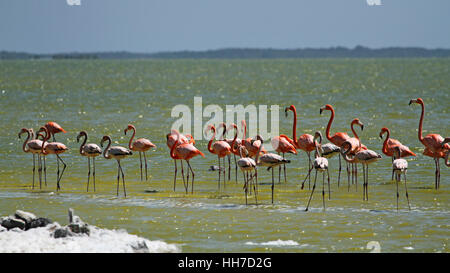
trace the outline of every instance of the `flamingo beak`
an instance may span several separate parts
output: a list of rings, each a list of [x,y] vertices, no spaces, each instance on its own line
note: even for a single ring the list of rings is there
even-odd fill
[[[364,126],[364,124],[361,123],[361,129],[363,132]]]
[[[414,100],[410,100],[408,105],[410,105],[414,102],[417,102]]]
[[[320,116],[322,114],[323,110],[323,108],[320,108]]]

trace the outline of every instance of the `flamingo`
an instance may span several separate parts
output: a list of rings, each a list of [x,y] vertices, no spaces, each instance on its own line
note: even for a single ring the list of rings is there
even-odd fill
[[[293,132],[293,143],[295,144],[296,148],[303,150],[308,156],[308,175],[306,176],[304,181],[303,181],[301,189],[303,189],[306,179],[309,179],[309,188],[310,186],[310,174],[313,167],[311,161],[311,152],[315,150],[315,146],[314,137],[309,134],[305,134],[301,135],[297,140],[296,134],[297,120],[297,114],[296,109],[294,105],[289,106],[291,107],[286,107],[285,110],[285,114],[286,118],[289,110],[293,111],[294,115]]]
[[[181,159],[186,161],[189,168],[188,172],[190,169],[192,176],[192,181],[191,192],[193,195],[194,189],[194,177],[195,175],[193,171],[189,162],[189,160],[198,155],[205,157],[203,153],[194,146],[193,144],[189,143],[183,143],[179,144],[179,142],[182,138],[180,133],[176,130],[172,130],[171,135],[175,134],[176,138],[176,140],[174,144],[173,144],[171,148],[170,155],[173,159]],[[187,185],[189,182],[189,173],[188,173],[187,178]]]
[[[363,174],[364,178],[363,189],[363,200],[368,200],[368,168],[369,164],[377,161],[383,157],[379,154],[369,149],[363,151],[362,149],[355,153],[352,159],[347,156],[351,149],[351,144],[345,141],[341,147],[341,153],[345,160],[350,163],[361,163],[363,166]],[[348,147],[347,149],[344,147]]]
[[[231,149],[230,145],[226,142],[222,140],[216,141],[213,145],[213,141],[215,138],[216,134],[216,130],[214,125],[208,125],[206,129],[206,131],[212,130],[213,134],[208,144],[208,150],[209,152],[217,155],[218,156],[219,166],[219,172],[218,187],[220,191],[220,175],[222,171],[220,165],[220,159],[223,158],[231,153]],[[224,175],[224,187],[225,185],[225,158],[224,161],[224,167],[223,171]]]
[[[236,124],[231,124],[230,127],[235,129],[235,135],[230,145],[232,153],[236,154],[238,148],[239,150],[240,159],[235,163],[241,170],[243,174],[244,180],[244,186],[246,202],[246,206],[248,204],[247,199],[249,182],[256,178],[256,186],[257,184],[257,176],[256,161],[251,158],[243,155],[243,153],[248,154],[248,153],[244,146],[240,145],[235,145],[237,140],[238,129]],[[254,182],[253,185],[256,205],[257,203],[257,191]],[[252,171],[256,172],[252,175]],[[250,174],[250,180],[249,177],[249,172]]]
[[[398,210],[398,199],[399,201],[398,182],[399,184],[401,177],[402,172],[404,176],[404,178],[405,187],[407,202],[408,200],[408,207],[410,211],[410,206],[407,188],[406,181],[406,174],[408,166],[408,162],[404,159],[401,158],[401,154],[402,150],[401,151],[401,146],[395,146],[391,148],[394,150],[394,156],[395,158],[392,163],[393,169],[393,171],[397,174],[396,177],[396,185],[397,191],[396,195],[397,199],[397,212]]]
[[[418,136],[419,141],[426,147],[423,153],[425,155],[433,158],[435,162],[436,169],[435,174],[435,189],[439,189],[440,183],[440,164],[439,159],[445,157],[446,151],[450,150],[450,146],[448,143],[444,143],[445,139],[441,135],[437,134],[429,134],[424,137],[422,135],[423,120],[425,111],[424,101],[420,98],[410,100],[409,105],[416,103],[421,105],[422,110],[420,119],[419,123]]]
[[[259,135],[257,135],[256,140],[252,140],[255,142],[258,141],[260,142],[259,149],[256,156],[255,161],[258,167],[259,166],[264,166],[268,167],[267,171],[268,170],[272,169],[272,184],[271,188],[272,192],[271,196],[272,200],[272,204],[273,204],[274,198],[274,179],[273,168],[282,164],[290,163],[290,160],[288,160],[284,158],[277,154],[271,153],[265,153],[260,156],[263,146],[263,138]]]
[[[142,158],[141,154],[143,153],[144,157],[145,167],[145,172],[146,182],[147,180],[147,163],[146,156],[145,152],[149,150],[151,148],[155,148],[156,146],[149,140],[144,138],[140,138],[136,140],[136,141],[132,143],[132,141],[136,133],[136,129],[134,125],[128,124],[127,128],[124,131],[125,136],[128,130],[133,130],[133,133],[129,141],[129,143],[128,147],[130,150],[139,152],[140,160],[140,167],[141,181],[143,180],[142,163]]]
[[[89,183],[91,171],[90,164],[90,158],[92,158],[93,164],[93,173],[94,191],[95,193],[95,157],[96,157],[102,154],[102,149],[96,144],[92,143],[86,144],[87,140],[87,135],[86,131],[80,131],[77,137],[77,143],[79,143],[80,138],[84,136],[84,139],[79,149],[79,153],[83,156],[86,156],[88,160],[88,175],[87,188],[87,192],[89,192]]]
[[[320,115],[325,110],[331,111],[331,115],[326,129],[326,138],[333,144],[339,147],[341,147],[342,143],[350,137],[347,133],[341,132],[336,132],[332,137],[330,134],[330,128],[335,116],[335,111],[333,107],[329,104],[326,104],[326,105],[320,108]],[[340,176],[342,167],[341,164],[341,155],[339,152],[339,162],[338,183],[338,188],[340,184]],[[347,165],[347,171],[348,179],[350,179],[349,176],[349,171],[348,162]]]
[[[19,140],[21,138],[22,133],[27,133],[27,137],[23,144],[22,148],[25,153],[29,153],[31,152],[33,156],[33,168],[32,170],[33,174],[32,185],[32,189],[34,189],[35,177],[35,155],[39,156],[38,157],[38,170],[39,176],[40,188],[42,188],[41,179],[41,173],[42,169],[40,155],[42,148],[42,141],[37,139],[33,139],[33,135],[34,135],[33,129],[22,128],[18,135]]]
[[[57,191],[60,190],[60,182],[66,168],[66,165],[59,155],[67,151],[68,150],[67,146],[62,143],[58,142],[52,142],[46,143],[50,138],[49,130],[45,127],[41,127],[38,132],[38,134],[41,132],[45,132],[45,135],[42,144],[41,149],[41,153],[44,157],[45,156],[49,154],[55,154],[55,155],[57,159]],[[60,160],[63,165],[63,169],[61,173],[61,175],[59,169],[59,164]]]
[[[54,135],[61,132],[66,133],[66,132],[60,125],[55,122],[47,122],[44,126],[48,129],[49,133],[53,138],[53,141],[56,141]]]
[[[305,211],[308,211],[309,205],[313,195],[313,193],[315,189],[317,177],[317,173],[318,171],[322,172],[323,178],[323,186],[322,191],[323,203],[323,207],[325,211],[325,185],[324,187],[325,181],[325,170],[327,173],[328,183],[329,197],[330,199],[330,180],[328,166],[328,160],[324,157],[322,157],[322,153],[319,151],[322,151],[321,144],[322,140],[322,136],[321,132],[317,131],[314,136],[314,140],[315,142],[317,138],[319,138],[319,142],[316,146],[315,151],[315,159],[313,163],[314,169],[316,170],[315,175],[314,183],[313,186]]]
[[[406,157],[411,156],[416,156],[416,154],[410,150],[407,146],[404,145],[396,139],[390,138],[390,131],[387,127],[383,127],[380,132],[379,135],[382,140],[383,136],[386,132],[387,134],[385,141],[384,139],[382,150],[383,154],[392,158],[392,163],[394,159],[394,157],[395,147],[398,146],[400,150],[400,155],[398,158]],[[394,170],[393,170],[391,179],[393,180],[394,172]]]
[[[337,154],[340,154],[340,147],[337,146],[331,143],[327,143],[321,146],[323,152],[322,153],[322,157],[329,158],[331,158]]]
[[[177,167],[176,160],[180,160],[180,162],[182,170],[182,175],[184,186],[187,194],[188,189],[185,180],[184,174],[184,170],[181,156],[177,155],[176,155],[174,159],[175,168],[174,171],[174,192],[176,189],[176,181]],[[177,138],[177,134],[173,132],[178,132],[177,130],[173,129],[171,133],[167,134],[166,137],[167,142],[166,143],[170,150],[175,143]],[[193,137],[189,134],[184,135],[180,134],[179,135],[179,139],[180,137],[179,144],[188,143],[195,145],[195,141]]]
[[[125,198],[126,196],[126,190],[124,177],[124,173],[120,163],[120,161],[130,155],[132,155],[132,151],[126,148],[119,146],[112,146],[111,148],[111,141],[112,143],[110,136],[106,135],[102,137],[100,144],[102,148],[105,141],[109,141],[106,147],[103,152],[103,154],[104,158],[109,159],[116,159],[116,160],[118,164],[117,187],[117,196],[119,195],[120,175],[121,173],[122,177],[122,181],[124,193]]]
[[[355,130],[354,129],[354,125],[356,124],[360,126],[362,132],[364,128],[363,122],[362,124],[359,119],[355,118],[356,119],[353,119],[350,125],[352,133],[353,133],[354,137],[350,137],[346,140],[344,142],[341,146],[345,143],[349,143],[351,147],[349,153],[349,155],[353,155],[357,152],[361,150],[367,150],[366,146],[362,144]],[[351,164],[352,174],[352,184],[355,183],[357,189],[357,164]],[[348,191],[350,188],[350,179],[348,179]]]

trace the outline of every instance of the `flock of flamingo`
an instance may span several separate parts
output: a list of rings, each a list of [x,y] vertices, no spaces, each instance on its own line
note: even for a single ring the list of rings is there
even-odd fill
[[[307,179],[310,188],[311,182],[311,171],[316,170],[313,184],[306,208],[307,212],[316,187],[317,173],[322,173],[322,194],[323,206],[325,210],[325,174],[327,174],[328,194],[330,200],[330,180],[328,158],[339,155],[338,188],[340,184],[342,167],[341,162],[341,156],[346,163],[348,190],[351,184],[357,185],[357,163],[363,164],[363,200],[368,201],[368,172],[370,164],[381,159],[381,155],[367,148],[360,140],[353,126],[358,125],[362,131],[364,126],[358,118],[353,119],[350,125],[353,137],[344,132],[340,132],[330,135],[331,126],[335,116],[334,108],[328,104],[320,108],[320,115],[325,111],[330,111],[331,115],[327,125],[325,136],[330,142],[322,145],[322,132],[316,132],[314,136],[305,133],[297,138],[296,130],[297,126],[297,113],[294,105],[285,108],[286,118],[289,111],[293,111],[293,131],[292,139],[286,135],[282,134],[271,139],[271,145],[277,153],[269,153],[263,148],[264,140],[259,134],[254,138],[246,138],[247,128],[245,121],[241,122],[242,139],[237,138],[238,134],[238,128],[236,124],[229,124],[221,123],[217,130],[223,129],[221,139],[216,141],[216,129],[214,125],[208,125],[206,131],[213,132],[207,148],[210,153],[217,155],[219,165],[210,167],[218,172],[218,187],[220,191],[222,177],[224,188],[226,179],[225,157],[228,157],[228,180],[230,180],[231,169],[230,156],[234,155],[237,182],[238,167],[243,172],[245,199],[248,205],[247,197],[252,191],[257,205],[258,191],[258,166],[263,166],[272,171],[271,199],[274,203],[274,170],[278,165],[279,175],[278,180],[281,181],[281,172],[283,167],[284,179],[286,183],[286,164],[291,162],[284,157],[286,153],[297,154],[298,150],[302,150],[308,155],[308,173],[301,185],[302,190]],[[121,176],[124,194],[126,197],[125,177],[120,161],[135,152],[139,152],[141,182],[143,178],[143,171],[142,154],[144,158],[145,174],[145,180],[148,180],[146,151],[156,147],[149,139],[139,138],[133,142],[137,129],[130,123],[123,132],[133,131],[127,148],[119,146],[111,146],[111,137],[106,135],[101,139],[100,146],[93,143],[86,144],[88,136],[85,130],[78,133],[77,142],[84,138],[78,152],[88,160],[87,192],[89,188],[91,173],[91,158],[93,166],[92,179],[95,192],[95,157],[102,155],[107,159],[115,159],[118,165],[117,184],[117,195],[119,195],[120,181]],[[40,189],[43,181],[47,185],[45,157],[50,154],[55,154],[57,161],[57,191],[60,190],[60,183],[67,165],[59,155],[68,150],[67,146],[55,140],[55,134],[66,131],[55,122],[48,122],[35,133],[32,129],[22,128],[18,137],[27,132],[27,137],[23,144],[23,151],[33,155],[33,189],[35,182],[35,172],[36,166],[35,159],[37,155]],[[182,178],[186,194],[191,183],[191,193],[194,193],[194,180],[195,174],[189,161],[197,155],[206,156],[196,147],[194,138],[190,134],[182,135],[175,129],[166,135],[167,145],[170,150],[170,156],[174,161],[174,191],[176,190],[177,168],[177,160],[180,160]],[[415,104],[421,105],[422,110],[419,124],[418,135],[419,140],[425,147],[423,154],[434,159],[436,168],[435,175],[435,190],[440,187],[440,159],[444,158],[445,165],[450,166],[448,159],[450,148],[450,138],[444,138],[438,134],[429,134],[423,137],[422,131],[425,108],[423,100],[419,98],[410,101],[408,105]],[[392,180],[395,176],[397,191],[397,211],[399,196],[398,185],[403,174],[407,201],[410,210],[409,198],[406,183],[406,175],[408,164],[404,157],[417,155],[399,141],[390,137],[390,129],[383,127],[379,134],[381,140],[386,133],[381,152],[392,159]],[[227,140],[226,135],[230,130],[234,130],[234,138]],[[183,160],[187,162],[187,175],[184,174]],[[60,173],[60,162],[64,166]],[[107,142],[106,148],[102,151],[105,142]],[[50,137],[54,138],[53,142],[49,142]],[[313,160],[310,156],[314,151]]]

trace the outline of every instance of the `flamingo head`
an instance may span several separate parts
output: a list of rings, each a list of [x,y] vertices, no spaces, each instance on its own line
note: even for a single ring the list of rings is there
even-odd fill
[[[418,99],[414,99],[410,100],[409,105],[413,104],[411,103],[415,103],[419,104],[424,105],[424,103],[422,99],[420,98],[416,98]]]
[[[100,141],[100,146],[103,147],[103,143],[106,141],[111,141],[111,138],[109,136],[105,135],[104,137],[103,135],[101,142]]]
[[[22,128],[19,133],[18,136],[19,140],[20,139],[22,134],[29,132],[29,129],[25,128]]]
[[[379,136],[382,140],[384,133],[389,132],[389,129],[385,127],[383,127],[380,132],[379,135]]]
[[[322,135],[320,131],[316,131],[314,137],[314,141],[317,139],[319,139],[319,144],[321,144],[322,140]]]
[[[212,124],[211,124],[207,126],[205,130],[205,134],[206,133],[209,131],[213,131],[215,134],[216,130],[216,129],[214,125]]]
[[[286,118],[288,115],[288,111],[290,110],[294,112],[296,111],[296,109],[294,105],[290,105],[290,106],[285,108],[285,114]]]
[[[326,110],[332,111],[333,109],[333,108],[330,104],[326,104],[326,105],[320,108],[320,113],[321,115],[323,111]]]
[[[127,127],[124,131],[125,136],[127,132],[129,130],[135,130],[135,127],[133,125],[129,124],[128,125]]]
[[[78,143],[80,138],[83,136],[87,136],[87,133],[84,131],[82,131],[78,134],[77,139],[77,143]]]
[[[352,120],[351,125],[356,124],[360,126],[361,128],[362,131],[364,127],[364,124],[361,122],[360,121],[358,118],[356,118]]]

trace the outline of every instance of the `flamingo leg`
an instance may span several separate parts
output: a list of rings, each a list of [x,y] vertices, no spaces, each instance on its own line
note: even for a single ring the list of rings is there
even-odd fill
[[[257,191],[256,187],[257,181],[257,170],[255,169],[254,179],[256,179],[256,184],[255,182],[253,183],[254,191],[255,201],[256,205],[258,204],[257,201]]]
[[[311,183],[311,178],[310,174],[312,170],[313,167],[311,161],[310,152],[307,152],[308,156],[309,163],[308,166],[310,167],[308,175],[309,179],[308,177],[308,189],[310,189]]]
[[[32,182],[32,189],[34,189],[35,175],[35,154],[33,154],[33,167],[32,171],[33,175]]]
[[[339,152],[339,165],[338,180],[338,189],[340,185],[340,178],[342,166],[341,168],[341,155]]]
[[[118,164],[118,168],[117,181],[117,189],[116,194],[118,197],[119,193],[120,179],[120,165],[119,160],[117,160]]]
[[[366,166],[366,201],[367,201],[369,200],[368,195],[368,163]]]
[[[66,164],[65,163],[58,154],[56,154],[57,158],[57,160],[60,160],[63,165],[63,169],[60,176],[59,175],[59,179],[57,181],[57,190],[61,189],[60,188],[60,183],[59,183],[61,180],[63,175],[66,168]],[[58,174],[59,172],[59,168],[58,169]],[[59,163],[58,166],[59,167]]]
[[[358,174],[358,165],[359,164],[355,163],[355,187],[357,193]]]
[[[284,173],[284,177],[285,183],[287,183],[286,170],[286,164],[283,164]],[[283,151],[283,159],[285,157],[285,153]]]
[[[194,177],[195,175],[192,169],[189,161],[187,159],[186,161],[190,170],[192,174],[191,190],[191,194],[193,194],[194,190]]]
[[[95,175],[95,157],[93,157],[93,178],[94,192],[96,191]]]
[[[391,180],[394,180],[394,168],[392,171],[392,175]],[[394,159],[393,155],[391,158],[391,163],[393,163]]]
[[[366,191],[365,192],[366,183],[365,178],[366,180],[365,171],[365,166],[363,163],[363,172],[364,176],[363,174],[364,179],[362,180],[364,180],[363,185],[363,201],[365,201],[365,197]]]
[[[87,188],[87,192],[89,192],[89,186],[90,172],[90,158],[88,157],[87,156],[88,160],[88,173]]]
[[[139,150],[140,164],[140,174],[141,182],[143,180],[143,176],[142,165],[142,158],[141,153]]]
[[[272,184],[271,188],[272,192],[271,195],[272,199],[272,203],[273,205],[274,197],[274,175],[273,177],[274,173],[273,175],[274,170],[273,169],[274,169],[272,166],[271,170],[272,169]]]
[[[182,172],[183,183],[185,188],[186,194],[188,191],[188,186],[187,188],[186,183],[184,173],[183,161],[181,160],[180,160]]]
[[[176,180],[177,168],[176,159],[174,159],[175,168],[174,171],[174,193],[176,189]]]
[[[437,183],[437,189],[441,188],[440,187],[440,160],[438,157],[437,159],[438,174]]]
[[[404,172],[404,180],[405,186],[406,196],[408,204],[409,211],[410,209],[411,211],[410,205],[408,193],[407,186],[406,182],[407,184],[406,173],[406,169]]]
[[[396,173],[396,200],[397,212],[399,209],[398,203],[399,201],[399,196],[398,185],[399,181],[399,177]]]
[[[41,189],[42,186],[42,160],[40,156],[38,154],[38,169],[39,183]],[[32,188],[34,189],[34,182]]]
[[[235,169],[235,181],[237,184],[238,169],[236,155],[234,155]]]
[[[147,171],[148,167],[147,166],[147,161],[145,151],[143,152],[144,158],[145,168],[145,172],[146,182],[148,180],[148,176]]]
[[[219,167],[219,172],[218,185],[218,189],[220,192],[220,183],[221,169],[220,161],[220,157],[218,155]]]
[[[325,173],[326,172],[322,171],[323,178],[322,189],[323,204],[323,208],[325,211],[325,184],[324,186],[325,182]]]
[[[331,196],[330,183],[330,178],[329,171],[327,168],[327,173],[328,183],[328,187],[329,195],[328,200],[331,200]]]
[[[44,156],[42,156],[44,167],[44,178],[45,186],[47,186],[46,173],[46,157]]]
[[[348,193],[350,190],[350,175],[349,164],[350,163],[346,162],[347,173],[348,179]]]
[[[120,160],[119,162],[119,165],[120,171],[122,175],[122,181],[123,185],[124,195],[126,198],[126,189],[124,177],[124,173],[122,168],[120,164]]]
[[[244,189],[245,197],[246,205],[248,205],[247,194],[248,196],[248,174],[247,170],[244,174],[244,181],[245,181],[244,185]]]
[[[230,179],[231,171],[231,162],[230,155],[227,155],[228,161],[228,181],[230,181],[231,177]]]
[[[316,169],[315,176],[313,187],[308,201],[307,206],[305,210],[305,211],[309,211],[308,210],[313,194],[314,190],[315,190],[317,175],[317,171]]]

